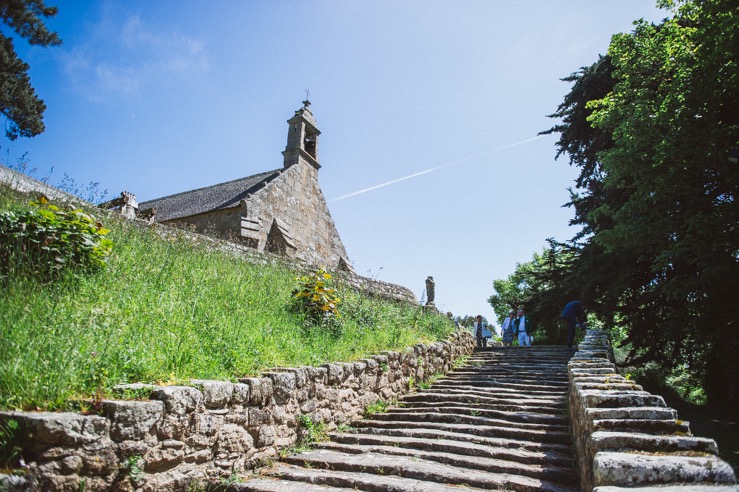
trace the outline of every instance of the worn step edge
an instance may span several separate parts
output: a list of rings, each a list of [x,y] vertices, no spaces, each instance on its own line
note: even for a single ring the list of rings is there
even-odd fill
[[[597,431],[590,436],[589,446],[596,452],[603,451],[623,451],[628,450],[652,452],[667,452],[690,451],[714,454],[718,454],[718,448],[716,442],[712,439],[697,437],[673,436],[665,436],[627,432]]]
[[[436,439],[447,439],[505,448],[514,448],[546,452],[554,452],[572,455],[571,443],[548,443],[537,441],[531,441],[501,437],[496,437],[473,435],[445,430],[423,428],[413,429],[397,428],[375,427],[368,427],[361,429],[355,429],[352,433],[372,434],[383,436],[393,436]]]
[[[355,489],[352,487],[338,487],[327,485],[323,485],[301,481],[295,481],[273,478],[256,478],[243,483],[230,485],[226,490],[229,492],[341,492]]]
[[[282,464],[268,474],[277,478],[310,483],[331,485],[335,487],[349,488],[353,490],[360,490],[370,492],[414,492],[423,490],[425,492],[461,492],[460,487],[437,483],[426,482],[416,479],[397,476],[380,475],[361,472],[336,471],[324,469],[309,469],[287,464]],[[483,489],[471,488],[466,488],[462,490],[478,491]]]
[[[520,492],[548,491],[553,492],[573,492],[574,488],[534,478],[504,473],[493,473],[456,467],[432,461],[398,456],[388,456],[372,454],[353,455],[318,449],[283,458],[285,462],[298,465],[305,465],[338,470],[367,472],[373,470],[382,475],[394,475],[439,483],[465,485],[483,488],[499,488],[503,487]]]
[[[548,463],[565,468],[574,466],[572,453],[538,449],[530,450],[508,443],[508,446],[502,446],[497,443],[481,443],[465,440],[446,439],[438,437],[430,438],[386,435],[370,433],[330,433],[332,441],[345,444],[398,446],[429,451],[447,452],[461,455],[478,456],[513,461],[541,464]]]
[[[318,444],[317,449],[325,449],[352,454],[380,454],[405,457],[415,459],[424,459],[444,464],[458,468],[476,469],[493,473],[506,473],[540,479],[562,484],[575,485],[577,481],[577,475],[572,468],[564,468],[559,466],[547,464],[532,464],[509,460],[480,456],[470,459],[468,455],[461,455],[453,453],[406,448],[402,446],[364,445],[346,444],[331,442]]]
[[[560,443],[570,443],[569,434],[563,433],[542,431],[526,430],[521,430],[505,427],[498,427],[492,426],[427,422],[416,422],[406,421],[402,422],[386,421],[366,420],[355,423],[354,426],[360,428],[376,427],[395,428],[425,428],[447,430],[453,430],[457,432],[477,435],[514,438],[524,440]]]
[[[505,420],[512,423],[528,423],[551,424],[569,426],[569,420],[565,415],[559,415],[545,414],[533,412],[510,412],[486,408],[481,408],[477,406],[462,406],[458,403],[444,403],[436,402],[432,403],[420,402],[412,402],[412,405],[405,405],[402,407],[392,409],[387,413],[422,413],[431,409],[441,409],[461,413],[471,414],[471,412],[476,411],[482,416],[493,417]]]
[[[558,401],[541,399],[527,398],[502,398],[490,395],[489,393],[481,393],[465,391],[448,391],[440,392],[424,391],[405,396],[402,401],[410,401],[417,400],[426,401],[430,400],[453,401],[459,401],[507,405],[512,405],[522,407],[528,407],[535,406],[544,409],[561,409],[565,407],[566,400],[563,396]]]
[[[688,421],[668,420],[630,419],[604,419],[602,420],[595,420],[591,423],[594,431],[628,431],[647,434],[671,435],[677,435],[690,436],[691,434]]]
[[[708,485],[686,484],[677,484],[673,485],[661,485],[642,487],[631,487],[601,486],[595,487],[592,492],[737,492],[739,489],[736,485]]]
[[[594,486],[613,485],[632,487],[636,486],[689,482],[697,484],[736,484],[736,478],[732,467],[716,456],[683,456],[671,454],[667,455],[655,455],[632,452],[611,452],[603,451],[596,454],[593,461],[593,470]]]
[[[464,409],[464,412],[431,412],[427,411],[407,412],[397,411],[391,410],[387,412],[373,415],[374,420],[390,421],[388,420],[401,421],[448,423],[463,423],[476,425],[507,426],[513,425],[520,430],[548,431],[561,432],[568,432],[569,427],[563,424],[528,422],[512,422],[504,419],[488,417],[482,414],[484,410],[470,409]],[[480,414],[474,415],[475,411]],[[451,410],[447,408],[444,410]]]

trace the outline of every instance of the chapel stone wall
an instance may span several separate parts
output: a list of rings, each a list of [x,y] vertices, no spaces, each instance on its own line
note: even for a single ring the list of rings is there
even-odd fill
[[[339,264],[341,257],[346,259],[347,255],[319,186],[317,170],[302,160],[288,168],[276,179],[267,184],[263,189],[245,199],[247,218],[259,220],[261,226],[259,234],[259,249],[264,250],[273,220],[276,218],[286,225],[288,232],[296,247],[295,257],[312,265],[324,265],[334,271]]]

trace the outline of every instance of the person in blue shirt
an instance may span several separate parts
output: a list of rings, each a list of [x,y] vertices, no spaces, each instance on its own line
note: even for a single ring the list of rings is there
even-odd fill
[[[567,345],[568,349],[572,349],[574,341],[576,328],[578,324],[583,330],[586,329],[586,318],[583,305],[581,301],[572,301],[565,306],[562,312],[561,318],[567,321],[568,327]]]

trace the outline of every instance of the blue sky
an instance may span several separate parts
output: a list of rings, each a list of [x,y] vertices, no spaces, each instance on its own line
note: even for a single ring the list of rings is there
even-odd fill
[[[612,34],[631,30],[634,19],[658,20],[668,15],[649,0],[476,1],[472,0],[281,1],[46,1],[59,7],[59,15],[46,23],[64,39],[62,47],[38,48],[17,41],[16,49],[29,65],[33,86],[47,105],[45,133],[32,139],[1,140],[2,161],[12,163],[25,152],[36,177],[60,181],[66,173],[79,183],[99,182],[111,198],[128,189],[141,201],[282,167],[288,120],[310,90],[313,111],[322,134],[319,142],[320,184],[356,272],[409,287],[422,298],[426,276],[435,277],[437,306],[444,311],[495,318],[486,300],[493,292],[492,280],[506,277],[544,247],[546,238],[568,239],[576,232],[567,225],[573,212],[563,207],[576,174],[564,158],[554,161],[556,136],[534,137],[555,122],[545,116],[554,112],[570,86],[559,80],[605,53]]]

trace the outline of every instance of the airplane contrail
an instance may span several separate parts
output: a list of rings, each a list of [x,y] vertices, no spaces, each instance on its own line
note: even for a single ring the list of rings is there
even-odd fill
[[[389,181],[340,196],[328,201],[333,202],[349,198],[391,185],[426,174],[462,163],[470,160],[477,159],[486,155],[526,143],[536,140],[545,136],[546,135],[538,135],[538,136],[491,150],[485,152],[477,155],[461,159],[439,166],[431,168]]]

